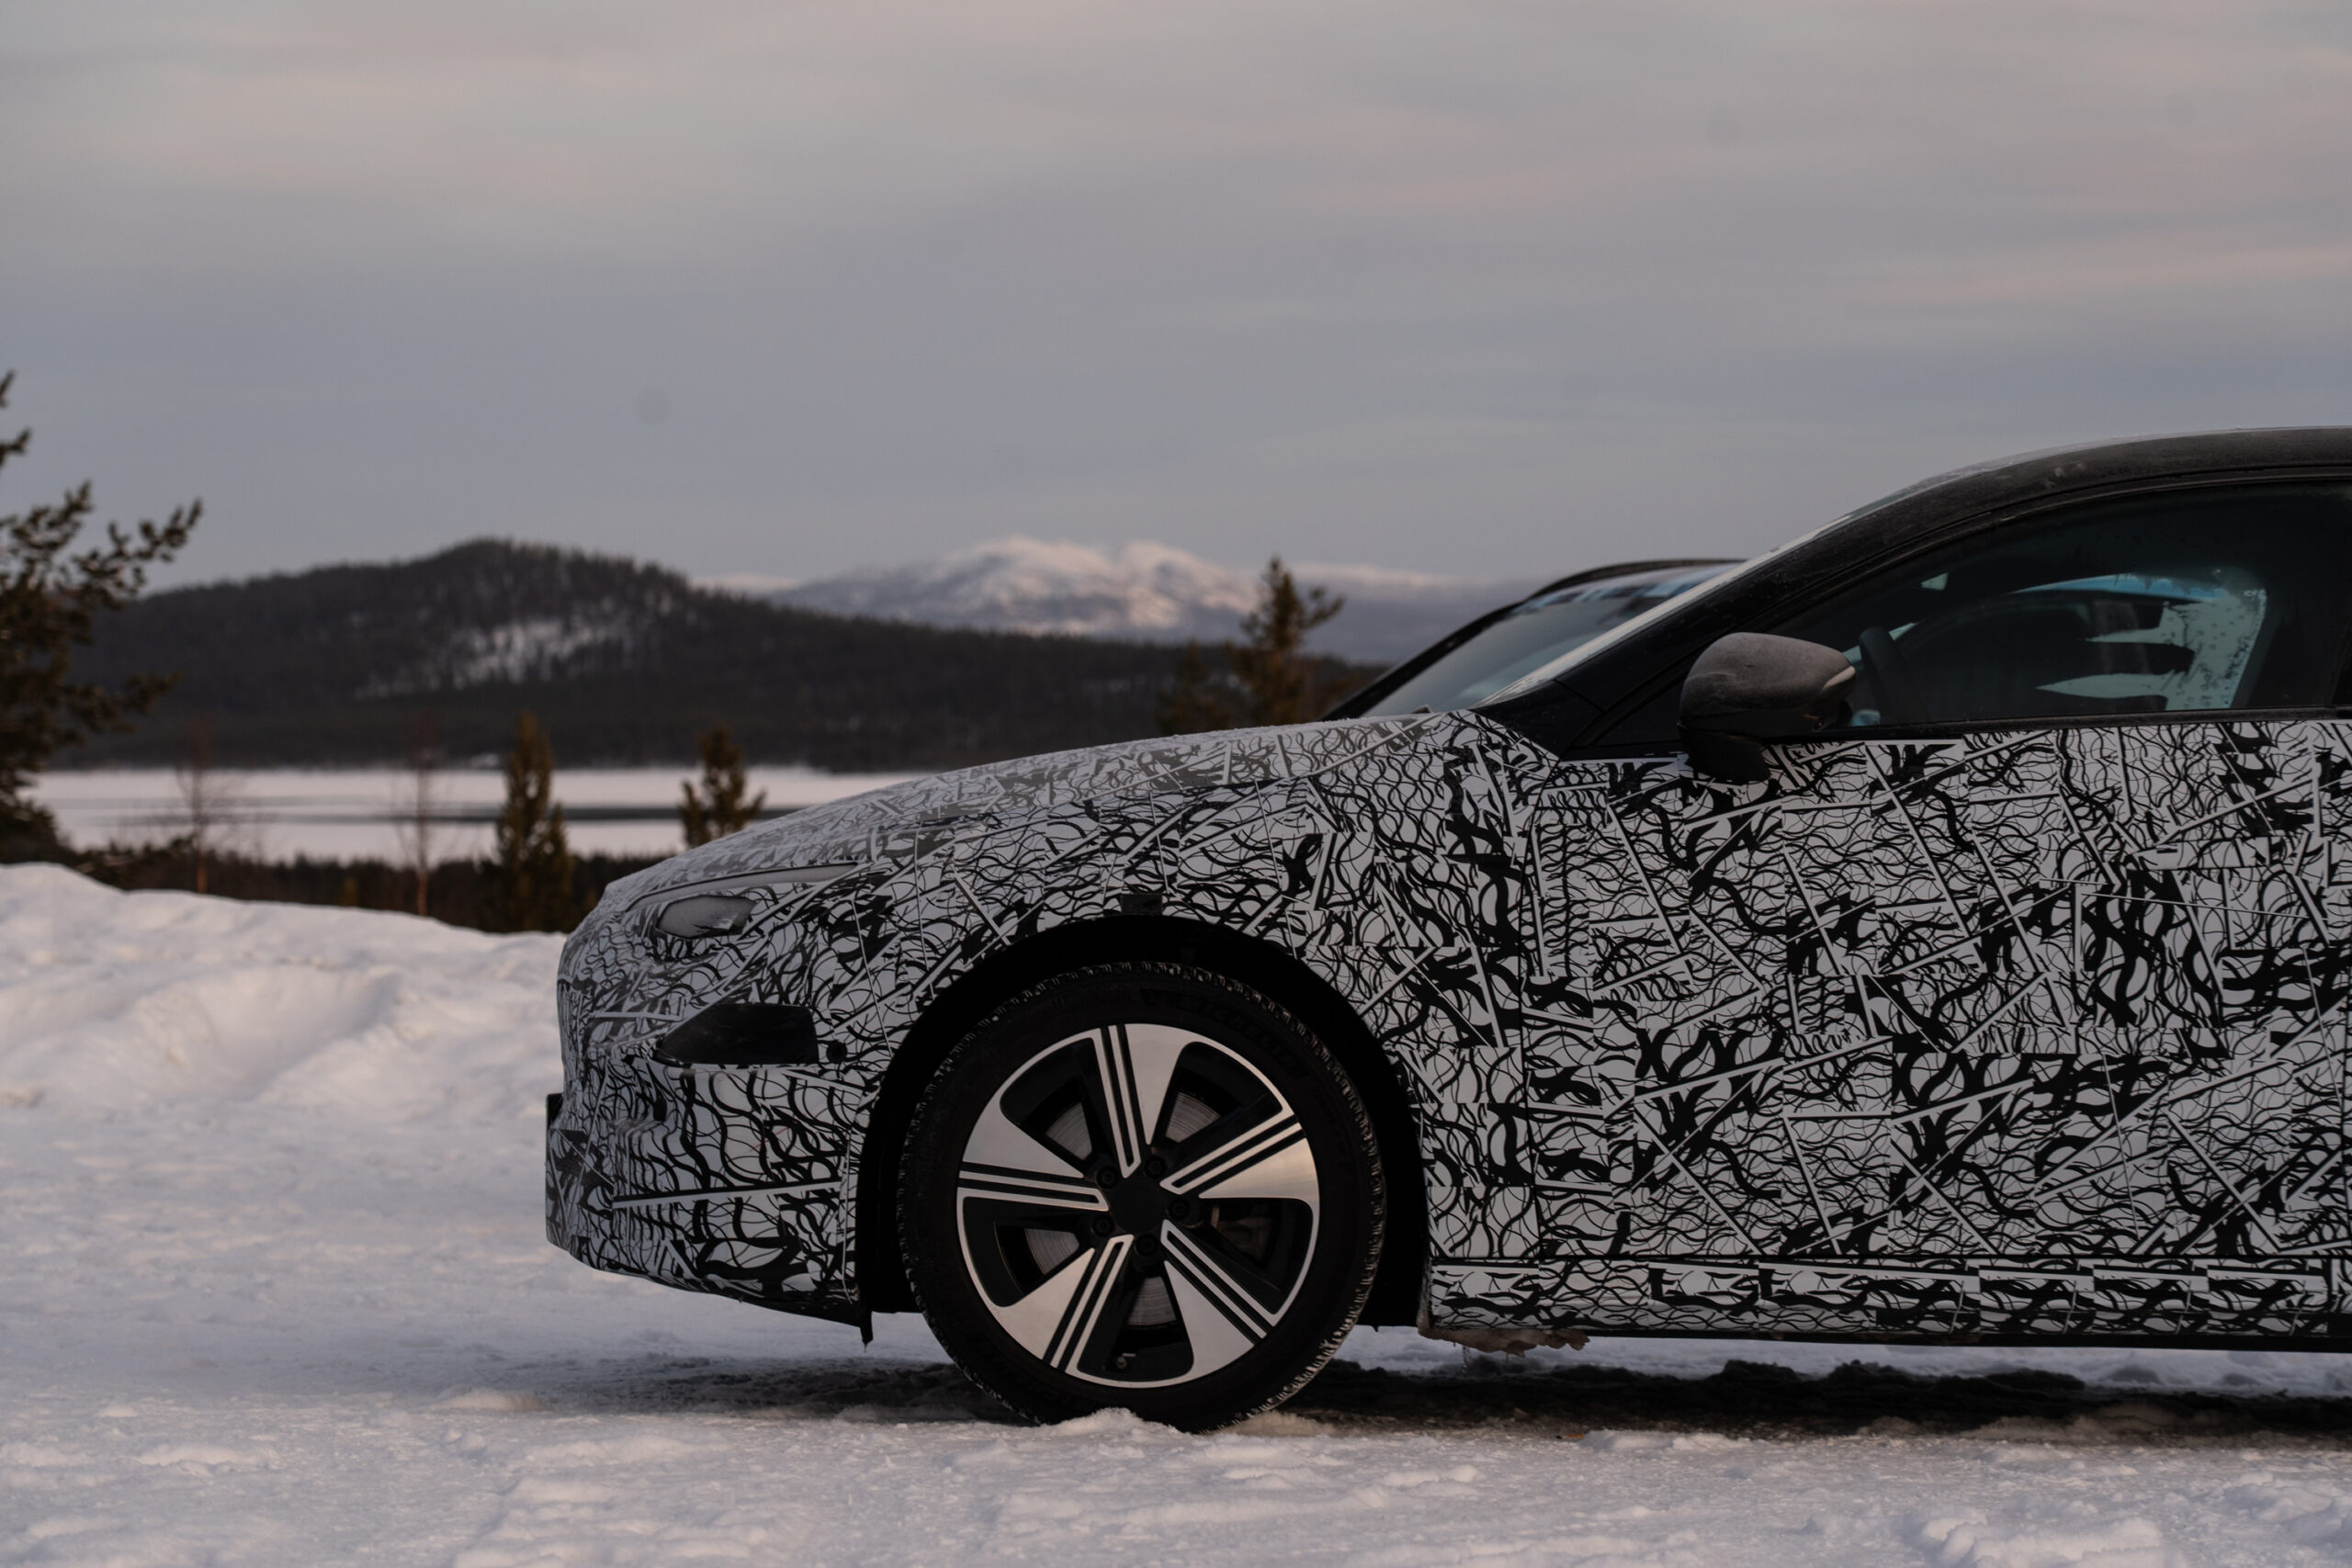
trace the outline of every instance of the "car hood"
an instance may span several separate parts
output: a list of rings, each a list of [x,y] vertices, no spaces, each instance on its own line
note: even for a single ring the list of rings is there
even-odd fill
[[[657,893],[801,869],[864,863],[891,854],[897,829],[950,828],[959,819],[1082,804],[1088,801],[1250,785],[1320,773],[1410,741],[1430,726],[1458,727],[1466,715],[1426,715],[1329,722],[1116,743],[978,766],[900,784],[792,814],[684,853],[611,885],[599,912],[622,909]]]

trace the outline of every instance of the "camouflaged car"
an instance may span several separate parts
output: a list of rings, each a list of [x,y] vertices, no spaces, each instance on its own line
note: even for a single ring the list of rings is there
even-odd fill
[[[560,984],[566,1082],[547,1126],[548,1235],[591,1265],[847,1322],[918,1307],[964,1368],[1016,1409],[1047,1419],[1112,1404],[1192,1427],[1222,1424],[1285,1397],[1366,1321],[1506,1349],[1603,1332],[2027,1342],[2343,1343],[2352,1332],[2345,1003],[2352,954],[2352,723],[2343,717],[2352,538],[2352,430],[2168,437],[2041,454],[1955,473],[1892,496],[1747,564],[1650,562],[1568,581],[1482,620],[1316,724],[1118,745],[964,771],[800,813],[691,852],[614,886],[566,946]]]

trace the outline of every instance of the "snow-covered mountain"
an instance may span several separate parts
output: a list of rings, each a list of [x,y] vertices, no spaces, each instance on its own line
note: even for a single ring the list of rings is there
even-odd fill
[[[438,746],[450,756],[504,752],[519,712],[531,711],[554,737],[562,763],[662,763],[691,756],[695,735],[722,722],[757,761],[854,772],[931,770],[1152,734],[1157,694],[1178,662],[1175,649],[1136,642],[1098,645],[830,615],[695,587],[677,574],[641,561],[482,539],[406,562],[353,565],[154,592],[107,619],[94,648],[76,654],[75,676],[110,685],[149,670],[184,672],[152,720],[133,733],[98,738],[73,754],[76,767],[170,763],[183,757],[190,722],[211,726],[221,766],[355,765],[400,759],[416,743],[418,715],[431,714]]]
[[[1015,536],[922,562],[857,570],[805,583],[737,575],[707,584],[801,608],[942,626],[1163,641],[1231,637],[1256,601],[1257,577],[1168,546],[1138,540],[1109,551],[1080,544]],[[1314,637],[1314,646],[1330,654],[1375,662],[1401,660],[1472,616],[1525,592],[1534,584],[1517,581],[1467,580],[1357,565],[1294,564],[1301,587],[1321,586],[1345,596],[1348,608]]]

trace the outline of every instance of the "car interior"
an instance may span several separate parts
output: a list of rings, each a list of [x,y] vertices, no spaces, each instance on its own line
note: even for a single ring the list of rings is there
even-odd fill
[[[1925,556],[1778,629],[1844,651],[1860,676],[1842,727],[2322,706],[2333,702],[2342,651],[2341,611],[2352,511],[2342,488],[2295,486],[2108,503]]]

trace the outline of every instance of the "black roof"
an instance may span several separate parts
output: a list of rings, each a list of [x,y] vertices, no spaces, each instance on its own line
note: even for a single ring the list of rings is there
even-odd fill
[[[2318,471],[2352,469],[2352,425],[2246,429],[2135,438],[2051,448],[1972,465],[1928,479],[1848,513],[1831,527],[1842,535],[1849,525],[1908,532],[1919,527],[1937,528],[2066,496],[2177,479],[2201,481],[2305,469]]]

